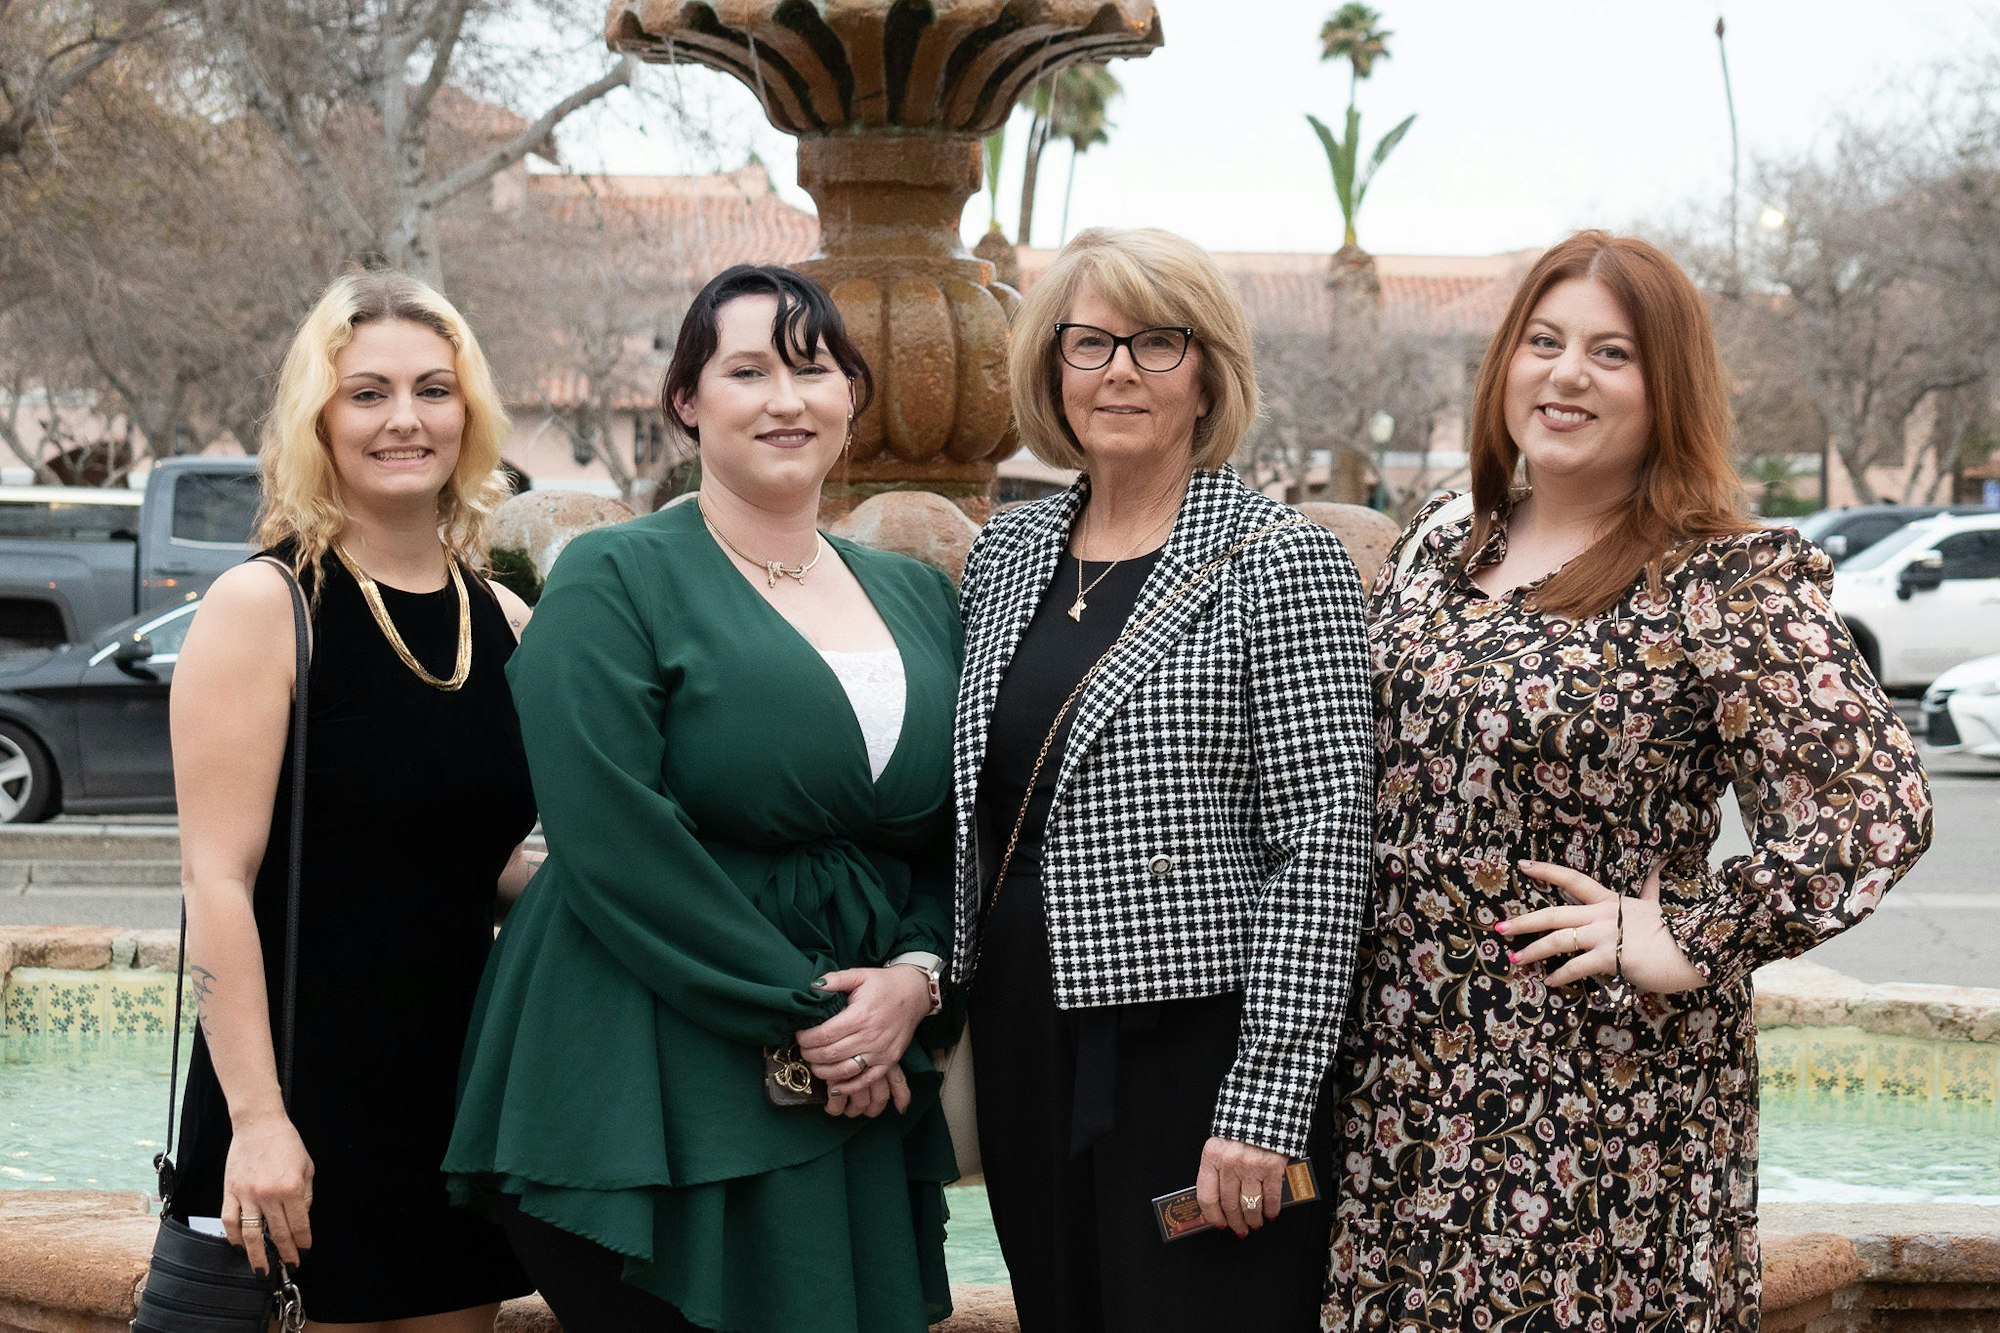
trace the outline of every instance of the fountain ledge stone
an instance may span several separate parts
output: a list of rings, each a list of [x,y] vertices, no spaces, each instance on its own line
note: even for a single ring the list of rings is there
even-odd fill
[[[0,1191],[0,1333],[125,1333],[135,1308],[157,1224],[141,1194],[121,1192],[24,1191]],[[953,1288],[955,1314],[937,1327],[939,1333],[1017,1333],[1011,1298],[1005,1286],[964,1285]],[[506,1302],[498,1324],[499,1333],[560,1333],[560,1325],[537,1296]]]
[[[1868,984],[1808,961],[1794,960],[1764,966],[1755,975],[1756,1020],[1760,1029],[1787,1028],[1848,1027],[1895,1037],[2000,1044],[2000,990],[1917,983]]]
[[[1860,1330],[1925,1328],[2000,1329],[2000,1210],[1964,1206],[1794,1205],[1766,1207],[1764,1327],[1774,1333],[1856,1333]],[[9,1191],[0,1194],[0,1333],[122,1333],[132,1315],[156,1225],[142,1196],[133,1193]],[[1015,1333],[1011,1296],[1004,1286],[955,1286],[956,1312],[939,1333]],[[509,1301],[499,1322],[500,1333],[559,1333],[559,1326],[538,1298]]]

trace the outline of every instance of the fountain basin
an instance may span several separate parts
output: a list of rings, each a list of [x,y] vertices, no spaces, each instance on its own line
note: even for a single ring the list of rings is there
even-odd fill
[[[1870,986],[1809,963],[1767,967],[1757,977],[1765,1105],[1765,1327],[1772,1329],[2000,1328],[2000,991],[1932,986]],[[7,1088],[0,1117],[0,1333],[123,1329],[156,1225],[146,1208],[147,1160],[163,1133],[175,939],[172,932],[84,928],[0,929],[0,1088]],[[983,1198],[954,1190],[953,1272],[976,1280],[954,1290],[961,1310],[944,1329],[958,1333],[1015,1327],[989,1230],[975,1247],[964,1241],[985,1229]],[[1855,1180],[1843,1177],[1856,1138],[1877,1130],[1888,1152],[1945,1133],[1942,1147],[1917,1164],[1930,1180],[1883,1182],[1881,1163],[1854,1166]],[[501,1326],[512,1333],[556,1326],[533,1300],[510,1304]],[[1829,1125],[1833,1149],[1816,1142],[1787,1150],[1783,1139],[1792,1123]],[[45,1147],[51,1122],[77,1141],[59,1163]]]

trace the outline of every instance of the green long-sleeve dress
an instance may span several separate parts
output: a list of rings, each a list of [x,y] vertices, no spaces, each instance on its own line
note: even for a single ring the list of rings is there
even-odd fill
[[[816,651],[734,568],[691,503],[576,539],[558,561],[509,671],[551,856],[505,924],[487,969],[468,1039],[457,1125],[444,1165],[462,1199],[496,1186],[519,1197],[523,1211],[626,1256],[624,1279],[672,1303],[697,1325],[746,1333],[918,1330],[949,1312],[941,1185],[956,1174],[922,1030],[903,1060],[914,1098],[908,1112],[858,1120],[768,1104],[760,1051],[834,1014],[842,1001],[811,986],[831,969],[877,964],[903,951],[950,952],[950,718],[962,648],[953,588],[935,569],[843,541],[833,542],[895,637],[908,686],[900,739],[878,782],[871,779],[864,738],[840,683]]]

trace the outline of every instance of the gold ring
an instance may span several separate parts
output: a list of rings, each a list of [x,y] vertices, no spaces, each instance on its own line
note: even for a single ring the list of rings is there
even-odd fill
[[[260,1214],[240,1214],[239,1219],[239,1227],[245,1227],[254,1226],[261,1227],[263,1222]]]
[[[1569,933],[1571,938],[1570,943],[1571,952],[1581,952],[1583,948],[1576,928],[1570,928]]]
[[[1246,1213],[1260,1209],[1262,1202],[1262,1194],[1254,1195],[1243,1194],[1238,1197],[1242,1208]]]

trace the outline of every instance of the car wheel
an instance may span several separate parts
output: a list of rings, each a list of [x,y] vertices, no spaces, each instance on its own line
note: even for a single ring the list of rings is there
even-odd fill
[[[0,723],[0,823],[37,823],[47,819],[56,811],[56,781],[54,769],[45,748],[31,733],[13,724]]]

